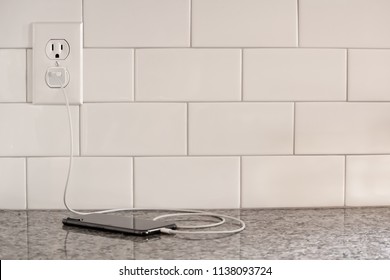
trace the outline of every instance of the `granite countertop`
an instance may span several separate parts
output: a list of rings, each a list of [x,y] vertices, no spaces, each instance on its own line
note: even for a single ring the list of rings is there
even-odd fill
[[[239,217],[247,223],[247,229],[240,234],[218,237],[202,236],[202,238],[191,236],[156,235],[147,238],[71,227],[62,225],[62,219],[70,214],[65,211],[12,211],[4,210],[0,211],[0,259],[390,259],[390,208],[352,208],[348,209],[296,209],[280,210],[270,209],[213,211]],[[154,217],[161,213],[140,213],[136,215]]]

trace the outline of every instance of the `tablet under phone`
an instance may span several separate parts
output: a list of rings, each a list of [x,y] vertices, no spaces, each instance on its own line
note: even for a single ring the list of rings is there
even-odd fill
[[[159,233],[161,228],[177,229],[175,224],[171,222],[167,221],[157,221],[140,219],[133,216],[124,216],[104,214],[89,214],[87,215],[77,215],[63,219],[63,224],[66,225],[90,228],[95,229],[104,230],[123,233],[127,234],[140,235],[148,235],[154,233]]]

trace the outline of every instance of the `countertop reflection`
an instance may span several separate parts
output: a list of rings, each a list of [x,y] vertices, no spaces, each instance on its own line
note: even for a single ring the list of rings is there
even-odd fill
[[[372,208],[326,209],[256,209],[234,210],[217,210],[212,212],[231,215],[242,218],[247,223],[247,229],[239,234],[224,236],[204,236],[152,235],[147,238],[66,226],[62,226],[62,219],[70,214],[65,211],[18,211],[4,210],[0,211],[0,259],[390,259],[390,208]],[[149,213],[136,213],[140,217],[153,217],[162,213],[151,212]]]

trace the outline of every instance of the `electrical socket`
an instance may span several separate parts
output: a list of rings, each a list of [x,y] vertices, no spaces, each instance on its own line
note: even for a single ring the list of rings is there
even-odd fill
[[[83,74],[82,23],[33,23],[33,46],[32,55],[33,59],[32,76],[33,93],[32,98],[34,104],[64,104],[64,98],[59,83],[60,81],[66,90],[70,104],[82,104],[83,98]],[[54,73],[62,74],[55,77],[50,75]]]
[[[46,46],[46,53],[49,59],[56,60],[63,60],[67,58],[69,54],[70,50],[70,47],[67,41],[62,39],[51,39],[53,40],[49,40]]]

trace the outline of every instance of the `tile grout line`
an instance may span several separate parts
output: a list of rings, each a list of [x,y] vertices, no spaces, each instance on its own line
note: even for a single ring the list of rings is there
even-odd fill
[[[186,106],[186,156],[189,156],[189,104],[187,101]]]
[[[347,47],[346,51],[345,64],[346,70],[345,75],[345,82],[346,98],[346,102],[349,102],[349,89],[348,85],[349,75],[349,51]],[[347,155],[345,155],[344,158],[344,191],[343,195],[344,195],[343,200],[344,204],[343,202],[344,208],[346,205],[346,201],[347,183]]]
[[[229,100],[231,101],[223,100],[217,101],[213,100],[209,101],[150,101],[111,101],[97,102],[93,101],[83,102],[82,106],[83,105],[94,104],[149,104],[183,104],[190,103],[199,104],[203,104],[207,103],[214,104],[222,103],[227,104],[232,104],[236,103],[238,104],[242,103],[251,104],[268,104],[272,103],[276,104],[293,103],[347,103],[345,99],[343,100],[301,100],[297,101],[291,100],[265,100],[261,101],[257,100],[246,100],[242,101],[238,100]],[[390,100],[348,100],[348,103],[352,103],[383,104],[390,104]],[[31,102],[0,102],[0,105],[24,105],[45,106],[49,105],[35,105]],[[49,106],[55,108],[63,106],[58,104],[59,105],[51,105]],[[81,105],[70,105],[71,108],[78,107]]]
[[[241,49],[241,73],[240,71],[241,77],[241,100],[239,101],[243,102],[244,100],[244,67],[243,69],[244,65],[244,49]]]
[[[293,153],[285,154],[287,153],[279,154],[267,154],[253,153],[251,154],[199,154],[185,155],[187,154],[175,155],[172,154],[168,155],[117,155],[113,154],[107,155],[86,155],[80,156],[78,155],[74,155],[74,158],[129,158],[133,157],[142,158],[172,158],[195,157],[216,157],[220,158],[227,157],[237,157],[241,156],[250,157],[324,157],[345,156],[345,153],[330,153],[326,154],[314,153],[307,153],[291,154]],[[69,155],[53,155],[31,156],[19,155],[15,156],[9,155],[4,155],[0,157],[1,158],[19,158],[23,159],[27,157],[27,158],[31,159],[36,158],[69,158]],[[390,156],[390,153],[355,153],[347,154],[347,156]]]
[[[297,11],[296,9],[297,15],[296,27],[297,29],[296,35],[297,37],[297,47],[300,47],[300,38],[299,33],[300,33],[299,29],[300,27],[300,23],[299,18],[300,20],[299,9],[300,4],[299,0],[297,0]]]
[[[261,101],[257,100],[242,100],[244,101],[236,100],[232,101],[223,100],[217,101],[213,100],[209,101],[153,101],[137,101],[133,102],[127,101],[118,101],[96,102],[85,102],[82,104],[183,104],[187,103],[202,104],[208,103],[213,104],[224,103],[231,104],[235,103],[240,104],[240,103],[253,104],[268,104],[272,103],[276,104],[291,103],[346,103],[345,99],[341,100],[317,100],[319,101],[311,100],[301,100],[297,101],[291,100],[265,100]],[[348,100],[348,103],[367,103],[390,104],[390,100],[367,100],[363,101],[357,100]],[[5,102],[0,104],[26,104],[25,102]],[[49,105],[54,107],[55,105]],[[75,106],[74,104],[70,107]],[[27,103],[28,104],[32,103]]]
[[[346,86],[345,84],[346,92],[346,102],[349,102],[349,92],[348,94],[349,88],[348,84],[349,80],[349,64],[348,66],[349,58],[349,52],[347,48],[346,51],[346,62],[345,60],[346,66],[345,65],[346,69],[346,77],[345,75]]]
[[[189,33],[190,48],[192,48],[192,21],[193,4],[193,2],[194,1],[190,0],[190,5],[189,9],[190,7],[189,20],[189,32],[190,34]]]
[[[28,51],[26,48],[25,51],[25,80],[26,85],[25,100],[26,104],[28,101],[28,90],[29,92],[28,87]]]
[[[82,109],[82,105],[77,106],[79,107],[78,113],[79,117],[79,146],[78,144],[79,151],[79,155],[81,158],[82,154],[82,143],[81,145],[82,141],[81,137],[82,131],[82,118],[81,113]]]
[[[133,76],[132,74],[133,82],[133,91],[132,96],[133,102],[136,102],[136,48],[134,48],[133,51]]]
[[[81,137],[82,133],[82,119],[81,115],[82,108],[82,104],[81,104],[77,107],[79,108],[78,112],[79,122],[79,142],[78,149],[79,155],[81,158],[82,154],[82,141]],[[84,53],[85,41],[85,33],[84,14],[84,0],[82,0],[81,3],[82,21],[82,36],[83,45],[82,47]],[[84,104],[84,89],[82,99]],[[83,52],[83,56],[84,58],[84,54]],[[83,68],[84,70],[84,66],[83,64]]]
[[[297,49],[297,45],[285,46],[261,46],[263,45],[255,46],[238,45],[232,46],[224,46],[220,45],[212,46],[164,46],[155,45],[157,46],[138,46],[130,45],[128,46],[123,46],[119,47],[113,46],[101,46],[85,47],[85,49],[131,49],[135,48],[140,49],[165,50],[166,49],[170,50],[179,49],[230,49],[286,49]],[[305,49],[312,50],[310,49],[321,50],[345,50],[346,48],[354,50],[389,50],[390,47],[356,47],[350,46],[344,45],[346,46],[299,46],[299,49]],[[14,49],[27,49],[24,47],[20,47],[18,48],[11,48]],[[1,49],[10,49],[8,48],[0,48]],[[32,48],[27,48],[28,49]]]
[[[296,153],[295,149],[296,143],[296,102],[294,102],[293,109],[293,155],[297,154]]]
[[[82,11],[82,21],[83,31],[82,29],[83,33],[83,49],[85,45],[85,31],[84,16],[84,0],[82,0],[81,3],[82,7],[81,5]]]
[[[192,47],[186,46],[168,46],[170,47],[164,46],[124,46],[120,47],[110,46],[106,47],[102,46],[96,47],[97,46],[91,47],[83,47],[83,49],[136,49],[134,48],[141,49],[153,49],[157,50],[162,49],[297,49],[297,46],[292,45],[290,46],[272,46],[274,47],[266,46],[243,46],[236,45],[238,46],[190,46]],[[316,46],[301,46],[298,48],[302,49],[337,50],[343,50],[347,49],[356,50],[389,50],[389,47],[361,47],[341,46],[337,46],[333,47],[327,46],[322,47]],[[10,50],[8,49],[17,50],[23,50],[28,49],[32,50],[32,47],[11,47],[13,48],[5,47],[0,47],[0,50]]]

